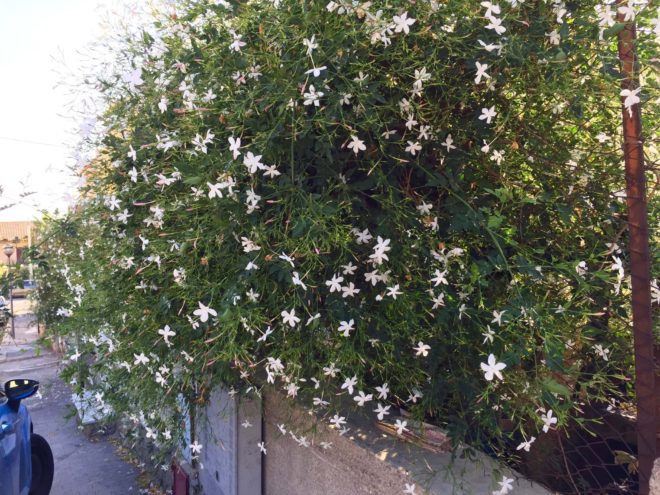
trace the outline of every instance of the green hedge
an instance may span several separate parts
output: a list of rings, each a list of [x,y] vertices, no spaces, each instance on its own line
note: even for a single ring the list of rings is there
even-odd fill
[[[598,2],[502,1],[498,12],[472,0],[374,2],[361,4],[285,1],[203,2],[167,9],[140,33],[125,33],[116,64],[89,79],[99,88],[107,108],[85,145],[99,153],[81,172],[86,180],[79,208],[64,221],[46,224],[43,252],[67,302],[42,298],[45,315],[64,307],[72,316],[52,317],[59,332],[79,332],[73,371],[81,388],[92,381],[117,411],[128,411],[164,445],[183,443],[177,395],[202,404],[211,388],[221,384],[252,396],[270,385],[332,417],[337,413],[336,393],[354,395],[356,407],[381,410],[392,403],[446,428],[453,438],[516,461],[516,448],[549,430],[580,420],[583,404],[626,404],[633,401],[625,204],[618,193],[624,186],[615,28]],[[642,73],[645,129],[657,128],[656,75]],[[639,35],[642,64],[658,54],[649,29]],[[637,22],[647,27],[656,13],[639,7]],[[657,203],[654,197],[650,210],[657,223]]]

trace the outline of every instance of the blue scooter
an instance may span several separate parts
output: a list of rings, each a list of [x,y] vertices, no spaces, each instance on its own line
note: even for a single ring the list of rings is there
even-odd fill
[[[0,495],[48,495],[52,486],[54,471],[54,463],[51,448],[45,439],[37,434],[33,433],[33,425],[28,410],[21,401],[31,396],[37,392],[39,384],[36,380],[22,379],[7,381],[4,386],[4,391],[0,390]]]

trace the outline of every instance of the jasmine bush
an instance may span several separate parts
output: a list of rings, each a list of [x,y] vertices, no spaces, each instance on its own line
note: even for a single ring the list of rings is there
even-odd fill
[[[142,32],[124,34],[116,63],[87,78],[101,93],[106,108],[82,144],[97,155],[79,171],[86,181],[77,211],[43,226],[40,311],[56,331],[75,336],[69,373],[79,387],[95,389],[98,405],[131,414],[137,430],[164,448],[190,448],[196,456],[202,446],[183,440],[181,403],[203,403],[213,386],[256,397],[271,386],[311,406],[342,432],[335,394],[347,395],[385,422],[393,404],[444,427],[455,441],[482,447],[515,463],[516,448],[529,451],[538,435],[583,419],[584,404],[625,408],[633,402],[632,364],[623,169],[619,126],[621,113],[615,35],[629,20],[639,22],[642,91],[623,95],[628,109],[642,102],[650,161],[657,157],[657,75],[646,68],[657,55],[659,12],[644,4],[618,7],[603,1],[509,0],[497,4],[472,0],[359,2],[255,1],[181,3],[164,8]],[[651,221],[657,223],[657,202],[651,190]],[[399,433],[410,425],[398,420]]]

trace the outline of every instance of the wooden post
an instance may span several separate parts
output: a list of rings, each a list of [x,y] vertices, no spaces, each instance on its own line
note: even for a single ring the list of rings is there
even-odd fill
[[[628,211],[629,247],[631,263],[633,332],[634,336],[636,378],[635,383],[637,397],[638,469],[641,495],[649,495],[649,483],[656,454],[656,448],[658,424],[658,406],[655,393],[656,371],[654,355],[657,351],[654,341],[651,306],[649,238],[647,213],[641,116],[640,104],[636,103],[625,108],[625,101],[629,94],[624,92],[622,96],[623,130],[623,147],[625,162],[626,188],[626,198]],[[631,91],[639,88],[639,73],[635,50],[636,34],[634,21],[629,21],[618,35],[618,49],[622,76],[621,89]],[[627,0],[617,0],[617,6],[628,6]],[[624,23],[623,14],[619,12],[618,21]]]

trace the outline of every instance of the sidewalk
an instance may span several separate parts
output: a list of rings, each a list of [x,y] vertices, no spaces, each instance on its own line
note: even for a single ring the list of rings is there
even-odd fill
[[[6,337],[0,346],[0,381],[3,382],[11,378],[31,378],[40,381],[39,393],[25,401],[32,417],[35,432],[45,437],[52,447],[55,463],[55,475],[51,495],[86,495],[94,493],[106,495],[123,495],[140,492],[137,482],[140,470],[120,459],[106,437],[94,436],[93,440],[85,436],[77,424],[75,415],[68,418],[64,416],[71,416],[71,390],[58,378],[59,358],[48,349],[40,351],[35,343],[38,337],[37,328],[33,324],[28,301],[18,299],[15,303],[16,323],[16,339]]]

